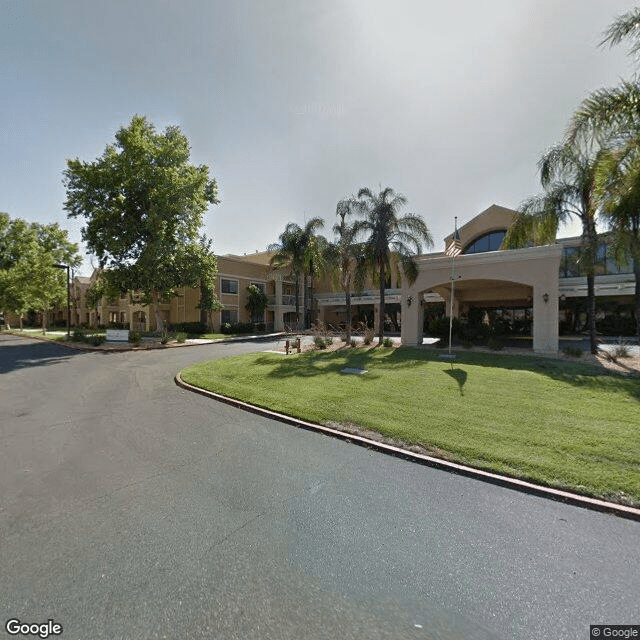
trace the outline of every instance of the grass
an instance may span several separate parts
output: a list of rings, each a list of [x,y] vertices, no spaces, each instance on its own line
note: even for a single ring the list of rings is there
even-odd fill
[[[66,341],[67,334],[66,329],[61,329],[47,330],[46,334],[43,333],[41,328],[26,328],[21,330],[12,328],[10,331],[2,332],[4,333],[40,337],[48,340],[57,341]]]
[[[437,353],[414,349],[356,349],[328,352],[311,352],[290,356],[264,353],[252,354],[197,364],[182,371],[185,382],[313,422],[354,424],[412,444],[420,444],[442,456],[480,468],[613,501],[640,506],[640,383],[637,379],[608,374],[595,367],[579,363],[482,353],[460,353],[453,366],[438,359]],[[368,369],[365,375],[349,376],[339,373],[344,366]]]

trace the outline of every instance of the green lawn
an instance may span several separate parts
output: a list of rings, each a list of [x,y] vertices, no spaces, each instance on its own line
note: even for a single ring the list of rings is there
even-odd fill
[[[18,335],[39,337],[54,341],[65,341],[67,336],[66,329],[59,329],[47,330],[46,334],[43,333],[41,328],[26,328],[21,330],[12,328],[8,333]]]
[[[552,360],[489,354],[460,354],[454,365],[439,360],[437,353],[414,349],[378,349],[372,350],[356,349],[333,352],[312,352],[289,356],[267,353],[252,354],[193,365],[181,373],[186,382],[235,398],[318,423],[334,422],[355,424],[410,443],[418,443],[450,459],[481,468],[614,501],[640,506],[640,379],[607,374],[589,365]],[[339,373],[344,366],[368,369],[366,375],[346,375]]]

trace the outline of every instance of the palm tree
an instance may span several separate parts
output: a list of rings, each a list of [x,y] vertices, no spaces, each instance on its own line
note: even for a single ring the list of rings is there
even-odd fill
[[[305,284],[309,281],[309,305],[305,310],[305,328],[308,329],[314,321],[313,298],[313,289],[314,279],[319,275],[324,274],[328,265],[329,255],[329,243],[324,236],[313,233],[313,230],[307,231],[305,227],[305,247],[303,263],[305,267],[303,271]],[[324,226],[324,221],[318,218],[316,218],[320,223],[318,228]]]
[[[362,287],[363,271],[357,268],[365,263],[361,244],[356,241],[357,235],[356,225],[348,223],[346,219],[357,212],[358,204],[354,197],[350,197],[339,201],[336,208],[336,215],[340,218],[340,222],[334,225],[333,230],[337,237],[336,243],[331,246],[331,258],[341,289],[345,292],[346,308],[346,339],[347,345],[351,340],[352,323],[351,292],[354,283],[358,289]]]
[[[640,85],[637,80],[623,81],[618,87],[599,89],[584,100],[572,118],[567,136],[570,142],[597,139],[611,150],[602,154],[597,173],[598,188],[603,199],[602,217],[612,234],[613,246],[618,262],[632,258],[635,281],[636,330],[640,342]],[[607,30],[601,45],[615,46],[627,38],[631,40],[630,53],[636,55],[640,50],[640,8],[636,8],[618,17]]]
[[[414,255],[422,253],[422,243],[429,247],[433,245],[433,239],[423,218],[414,214],[398,215],[399,209],[407,203],[407,198],[388,187],[376,194],[367,188],[361,188],[357,195],[359,213],[365,218],[355,223],[356,233],[365,235],[364,247],[367,260],[379,285],[380,303],[378,335],[380,345],[384,337],[385,299],[385,288],[392,269],[392,255],[394,255],[406,277],[413,282],[417,276],[417,266],[414,260]]]
[[[313,269],[313,257],[316,252],[315,231],[324,226],[324,221],[316,217],[308,221],[303,229],[297,223],[288,223],[284,231],[279,237],[279,242],[268,246],[268,250],[274,252],[269,264],[276,269],[288,268],[295,275],[296,289],[296,317],[297,327],[300,328],[300,279],[306,275],[309,269]]]
[[[595,325],[595,259],[597,246],[596,217],[598,206],[596,191],[596,170],[602,151],[594,154],[569,143],[564,143],[550,149],[538,162],[543,193],[530,198],[521,205],[519,215],[505,237],[505,246],[512,248],[520,247],[532,240],[537,244],[552,242],[555,238],[558,227],[576,216],[582,224],[582,248],[581,255],[582,267],[587,279],[588,326],[591,352],[597,354],[597,345]]]
[[[636,333],[640,345],[640,151],[638,147],[640,140],[628,142],[623,149],[607,151],[598,167],[597,180],[603,203],[601,217],[610,231],[615,258],[618,263],[625,263],[630,257],[633,264],[635,283],[635,307]]]

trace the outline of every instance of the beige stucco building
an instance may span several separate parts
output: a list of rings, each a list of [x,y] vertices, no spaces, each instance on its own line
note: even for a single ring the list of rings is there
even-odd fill
[[[531,320],[534,353],[557,354],[560,325],[576,313],[576,305],[570,302],[586,298],[586,277],[580,267],[580,238],[564,238],[549,245],[513,250],[502,250],[501,243],[517,212],[493,204],[460,228],[459,232],[462,254],[454,258],[441,253],[418,256],[418,276],[414,283],[404,282],[401,289],[402,311],[402,343],[406,345],[422,344],[424,308],[435,302],[444,302],[446,317],[464,318],[472,308],[491,310],[511,319],[516,316]],[[610,253],[605,239],[600,243],[596,260],[596,299],[611,306],[630,305],[635,285],[631,267],[617,266]],[[445,249],[453,239],[453,233],[444,240]]]
[[[387,283],[385,317],[387,329],[399,331],[404,345],[421,345],[429,316],[435,311],[466,320],[472,310],[482,310],[489,316],[525,326],[536,353],[556,353],[560,331],[583,331],[586,314],[586,278],[580,267],[580,238],[565,238],[548,245],[515,250],[502,250],[501,243],[517,212],[497,205],[493,205],[461,226],[459,230],[462,253],[453,260],[444,251],[417,256],[418,276],[412,284],[393,271]],[[272,254],[266,251],[241,256],[225,255],[217,257],[218,272],[215,291],[224,309],[213,314],[213,329],[218,332],[224,324],[250,323],[274,332],[296,327],[296,292],[299,296],[301,325],[308,325],[318,319],[336,327],[344,326],[346,319],[345,295],[331,277],[301,281],[297,292],[294,276],[285,270],[275,270],[268,264]],[[87,292],[100,275],[95,270],[90,278],[75,277],[72,286],[72,325],[83,324],[93,327],[119,323],[138,330],[155,330],[155,318],[136,296],[124,295],[114,302],[103,299],[92,309],[87,302]],[[624,308],[628,324],[633,324],[632,305],[635,283],[631,268],[617,266],[604,239],[596,257],[596,296],[601,308]],[[203,322],[207,319],[198,308],[200,290],[183,287],[174,298],[161,306],[162,318],[169,324]],[[379,323],[378,287],[370,280],[362,291],[352,292],[352,319],[377,328]],[[263,314],[252,317],[247,307],[249,285],[255,285],[267,295],[268,304]],[[66,305],[51,311],[49,322],[60,322],[66,319]],[[600,310],[596,321],[606,321],[606,311]],[[444,250],[453,238],[450,234],[443,242]]]

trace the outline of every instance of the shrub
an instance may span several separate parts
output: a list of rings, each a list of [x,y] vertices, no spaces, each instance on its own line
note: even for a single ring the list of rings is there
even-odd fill
[[[634,317],[615,314],[608,314],[604,318],[596,320],[596,328],[598,332],[608,336],[623,335],[631,336],[635,334],[636,330],[635,321]]]
[[[101,335],[94,335],[89,339],[90,343],[94,346],[98,346],[102,344],[106,341],[106,337]]]
[[[141,332],[137,331],[129,331],[129,342],[134,343],[136,344],[141,342],[142,338]]]
[[[444,338],[448,339],[449,334],[450,322],[449,318],[445,317],[441,317],[433,320],[429,323],[429,335],[432,337]],[[452,336],[457,336],[460,334],[462,327],[461,321],[457,318],[453,318],[452,325]]]
[[[163,345],[167,344],[170,338],[169,334],[167,331],[163,331],[160,337],[160,341]]]
[[[254,330],[254,326],[251,322],[245,323],[241,322],[232,324],[228,323],[221,325],[220,329],[221,333],[226,334],[235,334],[252,333]]]
[[[393,341],[390,337],[386,337],[383,341],[383,346],[387,348],[389,348],[393,346]]]
[[[371,328],[367,327],[368,328],[365,328],[363,337],[365,346],[366,345],[368,345],[372,343],[375,335],[374,330],[375,329]]]
[[[494,338],[490,338],[487,343],[487,345],[490,349],[495,350],[500,350],[504,347],[503,346],[502,342]]]
[[[469,349],[473,347],[473,343],[469,340],[465,340],[463,343],[463,345],[465,349]]]
[[[108,328],[115,329],[124,329],[128,328],[128,323],[120,322],[111,322],[108,324]]]
[[[620,344],[615,347],[614,352],[615,356],[621,358],[626,358],[630,357],[630,352],[627,344],[621,341]]]
[[[354,348],[357,346],[357,341],[355,339],[351,339],[350,344],[351,347]]]
[[[85,329],[82,327],[75,327],[75,328],[72,335],[72,340],[76,342],[85,342],[87,337]]]
[[[188,334],[185,332],[177,332],[176,335],[176,341],[179,343],[183,343],[187,340]]]
[[[199,322],[183,322],[169,325],[168,330],[172,332],[184,332],[188,334],[197,335],[207,333],[208,329],[205,323]]]
[[[314,339],[314,343],[317,349],[325,349],[327,348],[327,344],[326,339],[320,336],[315,336]]]
[[[567,346],[564,350],[565,355],[572,357],[576,357],[577,358],[582,356],[583,352],[582,348],[578,347]]]

